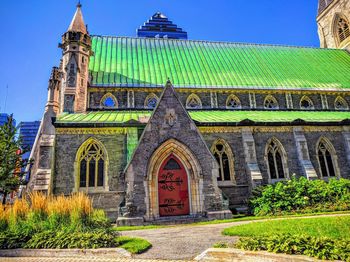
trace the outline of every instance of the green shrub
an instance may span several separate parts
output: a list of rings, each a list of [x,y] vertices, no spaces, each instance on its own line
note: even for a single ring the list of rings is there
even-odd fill
[[[240,238],[239,242],[236,245],[236,247],[247,250],[256,251],[265,251],[277,253],[283,253],[297,255],[305,255],[321,259],[350,261],[350,239],[335,240],[330,238],[322,237],[302,236],[298,236],[287,234],[281,235],[277,235],[271,236],[266,236],[250,238]]]
[[[278,182],[278,183],[260,187],[254,190],[249,202],[252,213],[259,216],[266,215],[272,215],[290,213],[303,213],[318,212],[350,210],[350,180],[346,179],[331,179],[327,182],[320,180],[313,180],[309,181],[305,177],[297,178],[294,175],[291,180]]]
[[[92,248],[116,247],[115,239],[117,235],[116,233],[111,234],[110,232],[101,231],[89,232],[81,232],[59,231],[58,232],[52,231],[45,231],[40,233],[35,234],[24,246],[24,248],[32,248],[36,249],[41,248],[62,248],[60,249],[69,248],[86,248],[84,249]]]
[[[91,227],[96,228],[107,228],[111,226],[111,222],[110,221],[103,210],[95,209],[97,210],[93,210],[93,211],[88,218],[88,222]]]

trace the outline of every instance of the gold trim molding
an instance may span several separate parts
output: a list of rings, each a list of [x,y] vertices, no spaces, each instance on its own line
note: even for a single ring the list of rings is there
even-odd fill
[[[127,128],[119,128],[121,127],[113,128],[107,128],[109,127],[103,128],[96,128],[93,127],[89,128],[56,128],[56,134],[60,135],[65,134],[75,135],[84,134],[93,134],[102,135],[121,134],[126,134],[127,130]]]

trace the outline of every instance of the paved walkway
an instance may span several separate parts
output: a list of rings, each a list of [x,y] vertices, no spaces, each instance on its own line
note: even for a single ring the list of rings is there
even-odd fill
[[[138,237],[142,237],[152,243],[152,248],[145,253],[136,256],[136,258],[151,259],[185,259],[190,260],[192,259],[207,249],[211,247],[216,243],[222,241],[229,242],[233,242],[237,241],[238,237],[223,236],[221,233],[223,229],[233,225],[247,224],[250,221],[246,221],[242,222],[239,222],[220,224],[189,226],[178,226],[156,229],[129,231],[122,232],[122,235]]]
[[[0,261],[3,262],[180,262],[177,260],[153,260],[143,259],[117,258],[119,259],[113,258],[99,258],[95,257],[73,258],[36,258],[31,257],[11,258],[1,258],[0,256]]]

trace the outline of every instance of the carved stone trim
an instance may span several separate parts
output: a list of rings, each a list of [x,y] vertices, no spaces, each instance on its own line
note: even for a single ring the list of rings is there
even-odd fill
[[[256,108],[256,100],[255,93],[249,93],[249,96],[250,108]]]
[[[73,134],[71,135],[78,134],[102,134],[106,135],[113,134],[126,134],[127,128],[56,128],[56,134]]]

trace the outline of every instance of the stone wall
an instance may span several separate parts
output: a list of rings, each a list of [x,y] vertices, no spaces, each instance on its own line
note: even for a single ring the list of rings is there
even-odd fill
[[[222,109],[226,109],[226,102],[229,96],[233,94],[238,97],[241,103],[241,109],[250,110],[249,94],[246,92],[213,92],[213,96],[216,96],[217,104],[212,105],[211,92],[199,92],[196,89],[196,92],[185,91],[178,91],[177,93],[182,104],[186,104],[187,98],[192,94],[196,94],[201,100],[203,109],[210,109],[215,108]],[[100,104],[102,98],[105,94],[110,93],[115,96],[118,102],[118,108],[128,108],[127,99],[127,91],[123,90],[123,91],[116,89],[116,91],[110,92],[105,91],[97,92],[90,92],[89,97],[89,105],[91,109],[98,109],[102,108]],[[342,93],[336,94],[332,93],[325,96],[329,108],[325,108],[322,104],[321,94],[315,93],[306,95],[312,100],[315,110],[324,110],[322,109],[334,110],[334,102],[337,96],[342,96],[350,105],[350,96]],[[149,94],[155,94],[159,99],[162,92],[150,89],[150,92],[140,91],[134,91],[134,109],[145,109],[145,100]],[[271,92],[270,95],[274,96],[278,103],[280,111],[288,109],[286,98],[286,93],[275,93]],[[264,108],[264,101],[268,93],[255,92],[256,108],[260,110]],[[300,109],[300,100],[305,95],[298,93],[291,93],[293,109],[297,110]]]
[[[76,154],[81,145],[89,138],[93,137],[102,143],[106,149],[108,156],[108,168],[107,172],[108,176],[108,188],[101,192],[87,192],[92,197],[94,206],[98,208],[103,208],[111,218],[116,218],[119,205],[123,199],[124,191],[124,179],[122,175],[123,168],[125,167],[127,154],[126,149],[126,136],[122,134],[107,135],[79,134],[59,134],[56,136],[55,157],[55,167],[53,181],[53,194],[63,194],[68,195],[75,191],[75,176],[76,174],[74,169]]]

